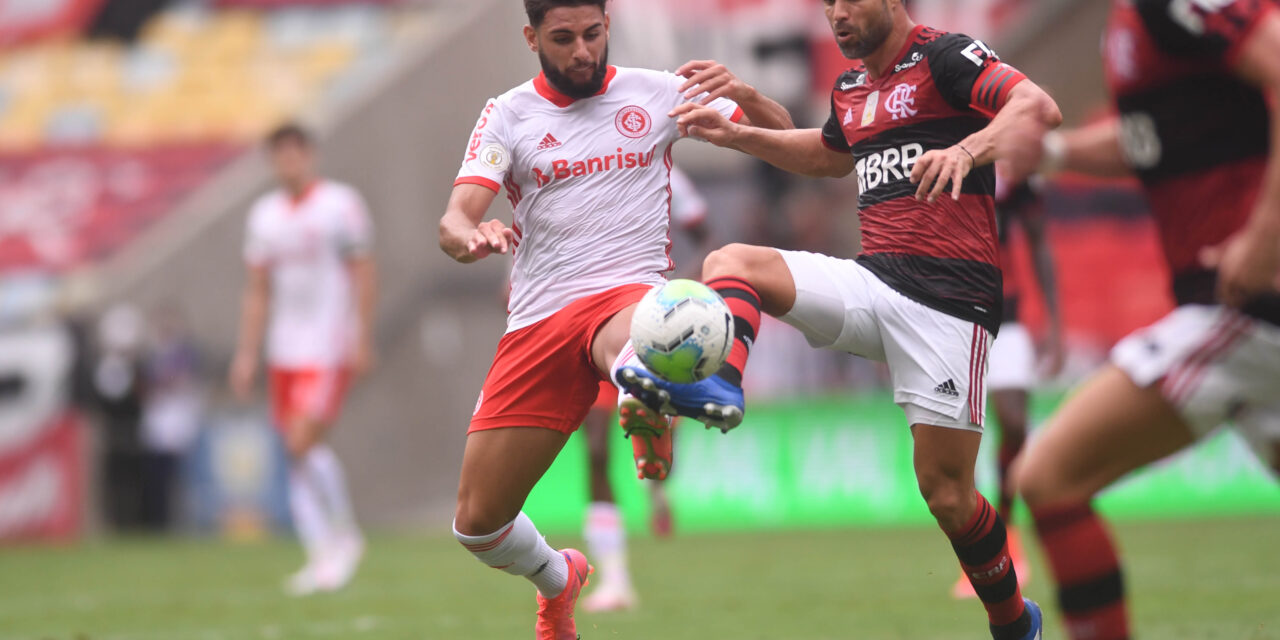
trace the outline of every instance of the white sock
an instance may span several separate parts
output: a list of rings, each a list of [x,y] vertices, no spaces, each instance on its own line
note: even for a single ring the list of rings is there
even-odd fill
[[[327,509],[327,513],[338,535],[358,534],[344,472],[341,464],[334,452],[327,444],[317,444],[308,452],[305,461],[315,485]]]
[[[628,339],[624,344],[610,370],[610,379],[617,386],[617,378],[616,374],[618,370],[625,366],[644,368],[643,364],[636,353],[630,339]],[[623,396],[626,392],[620,388]]]
[[[589,505],[584,528],[584,536],[590,556],[597,561],[600,584],[613,584],[626,587],[630,586],[629,572],[627,566],[625,533],[620,512],[615,504],[607,502],[594,502]]]
[[[530,580],[544,597],[553,598],[559,595],[567,585],[568,567],[563,555],[549,546],[528,517],[522,512],[511,523],[490,534],[479,536],[470,536],[460,533],[454,525],[454,536],[479,560],[490,566],[511,574],[523,576]]]
[[[312,475],[304,463],[296,462],[291,465],[289,475],[289,501],[293,523],[307,556],[308,564],[317,561],[332,533],[330,523]]]

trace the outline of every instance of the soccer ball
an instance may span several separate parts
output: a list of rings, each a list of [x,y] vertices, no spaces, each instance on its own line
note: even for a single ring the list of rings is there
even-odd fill
[[[733,317],[726,302],[714,291],[702,283],[684,279],[676,279],[653,289],[644,296],[636,307],[631,324],[631,340],[638,357],[651,372],[673,383],[693,383],[715,374],[725,363],[733,344]]]

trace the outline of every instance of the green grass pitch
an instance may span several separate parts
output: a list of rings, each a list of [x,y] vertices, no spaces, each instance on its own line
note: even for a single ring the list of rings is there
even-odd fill
[[[320,638],[387,640],[532,638],[533,588],[522,580],[481,566],[446,535],[414,537],[375,537],[359,577],[345,592],[298,600],[281,595],[281,578],[300,561],[300,552],[286,541],[241,545],[194,541],[123,540],[57,548],[23,548],[0,550],[0,640],[286,640]],[[978,603],[953,601],[946,595],[959,570],[941,533],[922,528],[685,536],[662,541],[642,537],[633,541],[633,572],[643,603],[638,612],[578,616],[582,639],[881,640],[981,640],[988,637]],[[1116,528],[1124,548],[1135,621],[1140,637],[1157,640],[1280,640],[1280,519],[1128,523]],[[1053,609],[1043,564],[1037,562],[1028,593]],[[1051,611],[1047,639],[1063,637],[1055,613]],[[576,539],[552,538],[553,545],[579,544]]]

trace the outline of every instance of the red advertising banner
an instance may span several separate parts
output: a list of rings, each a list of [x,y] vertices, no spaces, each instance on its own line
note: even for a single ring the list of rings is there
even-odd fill
[[[38,2],[19,0],[0,0],[0,47],[10,46],[49,36],[77,32],[84,28],[96,13],[104,0],[46,0]]]
[[[79,419],[68,413],[51,421],[23,443],[0,452],[0,541],[35,539],[66,538],[79,532],[83,500],[82,489],[82,468]]]
[[[168,213],[183,197],[242,150],[238,145],[188,145],[140,150],[123,150],[100,148],[44,150],[20,153],[0,153],[0,273],[24,269],[61,270],[103,259],[130,241],[155,221]]]

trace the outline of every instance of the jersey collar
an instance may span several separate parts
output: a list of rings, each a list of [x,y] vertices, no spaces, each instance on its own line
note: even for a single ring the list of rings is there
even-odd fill
[[[295,195],[286,191],[286,196],[289,202],[291,211],[298,211],[311,197],[315,192],[319,184],[319,179],[313,179],[300,193]]]
[[[904,44],[896,56],[889,61],[884,68],[879,70],[880,72],[875,80],[877,82],[887,77],[896,65],[900,63],[912,46],[918,44],[918,37],[925,27],[923,24],[916,24],[909,33]]]
[[[544,73],[540,73],[533,81],[534,88],[540,96],[561,108],[566,108],[576,101],[576,99],[563,94],[554,88],[547,80]],[[617,72],[617,68],[609,64],[601,89],[591,97],[602,95],[606,92]]]

